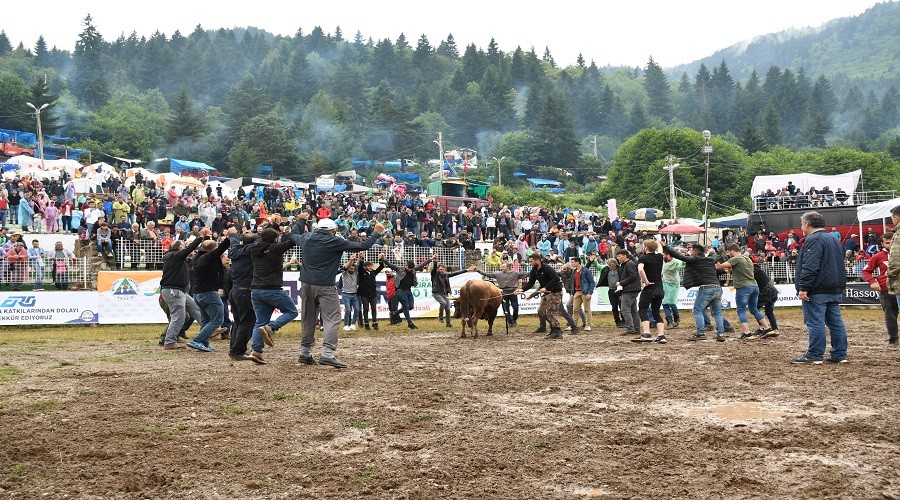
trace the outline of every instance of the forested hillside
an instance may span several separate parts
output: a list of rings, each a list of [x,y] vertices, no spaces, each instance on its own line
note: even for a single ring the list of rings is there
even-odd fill
[[[347,37],[339,27],[330,32],[319,27],[284,38],[253,28],[208,30],[199,25],[190,33],[121,36],[115,40],[104,40],[88,15],[73,53],[47,47],[42,37],[34,47],[25,47],[0,32],[0,128],[34,131],[36,120],[24,102],[51,104],[42,114],[44,132],[72,138],[72,144],[102,154],[143,158],[175,157],[207,162],[233,175],[249,174],[259,165],[273,165],[276,174],[304,178],[348,168],[350,157],[384,161],[407,157],[420,161],[438,157],[437,134],[443,132],[444,148],[465,147],[478,149],[481,160],[503,156],[503,180],[517,170],[582,183],[612,167],[620,145],[644,128],[707,130],[750,155],[783,146],[795,149],[838,147],[877,152],[896,148],[900,97],[895,86],[864,92],[856,85],[838,93],[828,74],[776,66],[763,60],[746,78],[737,78],[724,60],[672,81],[651,57],[642,70],[603,68],[581,58],[575,66],[558,68],[549,49],[540,54],[530,50],[500,51],[494,38],[485,46],[458,47],[451,34],[439,42],[400,33],[395,39],[372,40],[360,33]],[[884,75],[898,75],[896,67]]]

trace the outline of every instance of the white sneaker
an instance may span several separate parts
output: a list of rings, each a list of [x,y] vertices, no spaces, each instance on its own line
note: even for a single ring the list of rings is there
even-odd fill
[[[346,324],[343,328],[344,331],[350,331],[352,329],[351,326],[347,325]]]
[[[357,331],[357,325],[355,324],[351,325],[350,324],[350,329],[355,331],[356,329]]]
[[[591,326],[585,326],[584,329],[584,331],[591,331]]]

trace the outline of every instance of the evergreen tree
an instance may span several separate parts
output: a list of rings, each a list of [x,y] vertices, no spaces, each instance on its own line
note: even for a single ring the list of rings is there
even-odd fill
[[[4,30],[0,30],[0,57],[12,51],[12,46],[9,39]]]
[[[885,93],[882,98],[880,104],[880,113],[881,121],[878,127],[883,130],[888,130],[900,126],[900,96],[896,87],[893,84]]]
[[[668,84],[667,78],[661,67],[650,56],[645,72],[644,86],[649,98],[649,114],[659,118],[666,122],[671,118],[670,90]]]
[[[764,139],[757,128],[752,121],[749,120],[745,122],[745,126],[740,138],[739,144],[751,155],[759,151],[765,150],[767,146]]]
[[[807,102],[807,106],[803,121],[803,133],[804,143],[814,147],[826,147],[826,142],[825,136],[833,129],[832,116],[832,111],[834,107],[833,98],[833,93],[827,80],[822,76],[815,84],[811,90]]]
[[[166,141],[171,144],[182,140],[191,141],[195,141],[201,138],[205,132],[205,123],[203,117],[194,109],[194,105],[189,96],[187,86],[184,85],[171,103],[170,108],[171,112],[166,127]]]
[[[633,135],[648,127],[648,120],[640,101],[636,101],[632,107],[628,119],[628,125],[626,131],[626,135]]]
[[[422,34],[419,38],[413,54],[413,62],[415,66],[424,71],[427,62],[434,52],[434,50],[425,34]]]
[[[225,116],[225,128],[222,140],[218,144],[219,148],[218,157],[223,158],[227,153],[243,136],[244,129],[251,120],[255,117],[269,113],[272,107],[263,89],[252,76],[245,76],[226,97]]]
[[[448,34],[447,38],[438,45],[437,53],[449,58],[455,60],[459,58],[459,54],[458,49],[452,34]]]
[[[25,104],[28,100],[28,90],[24,81],[15,74],[8,72],[0,72],[0,128],[19,130],[34,130],[36,127],[33,113]]]
[[[47,43],[42,35],[38,37],[35,45],[34,54],[34,61],[36,66],[42,68],[49,66],[49,53]]]
[[[38,77],[30,89],[29,101],[39,108],[46,104],[49,106],[41,112],[41,125],[43,134],[48,135],[54,135],[60,130],[59,119],[57,112],[57,102],[60,96],[51,94],[49,90],[49,86],[46,75]]]
[[[579,68],[584,69],[585,67],[585,60],[582,54],[579,51],[579,53],[576,60],[576,64]]]
[[[111,94],[106,79],[109,69],[106,63],[105,51],[106,45],[101,35],[92,22],[92,17],[88,14],[83,22],[84,28],[80,34],[75,46],[75,51],[73,55],[73,83],[70,87],[74,95],[89,108],[96,109],[106,104],[109,100]]]
[[[487,56],[486,54],[487,63],[499,68],[501,64],[501,59],[502,55],[497,44],[496,40],[492,37],[488,45]]]
[[[771,147],[782,144],[783,138],[782,120],[780,115],[774,105],[770,103],[763,113],[761,123],[761,134],[766,144]]]
[[[556,93],[550,93],[547,97],[543,107],[535,134],[537,145],[538,163],[547,166],[555,166],[563,168],[570,168],[576,165],[580,157],[580,144],[575,135],[575,130],[568,104],[563,96]]]
[[[479,51],[473,43],[467,46],[461,61],[461,66],[466,83],[479,81],[483,78],[485,70],[487,66],[484,53]]]
[[[523,85],[527,80],[527,73],[524,53],[520,47],[517,47],[512,56],[510,64],[510,79],[512,84],[517,87]]]
[[[237,153],[273,166],[277,173],[299,174],[299,159],[294,141],[288,131],[288,127],[275,112],[272,111],[252,117],[240,130],[240,140],[229,150],[229,158],[232,158],[232,151],[243,149],[253,153]]]
[[[548,63],[552,69],[557,67],[555,61],[550,52],[549,46],[545,46],[545,50],[542,59],[543,61]]]

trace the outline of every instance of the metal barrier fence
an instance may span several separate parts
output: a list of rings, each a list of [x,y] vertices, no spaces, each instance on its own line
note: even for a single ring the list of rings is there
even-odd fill
[[[437,255],[439,263],[445,265],[450,272],[465,268],[467,262],[474,262],[474,254],[459,248],[409,246],[400,245],[389,247],[377,245],[364,252],[366,261],[378,264],[379,254],[384,253],[388,261],[395,265],[403,266],[409,259],[417,265]],[[158,242],[148,241],[119,241],[114,248],[117,268],[129,270],[162,270],[162,247]],[[786,261],[767,262],[760,264],[774,282],[781,283],[793,283],[795,272],[794,264]],[[302,261],[302,251],[295,246],[284,255],[285,269],[290,270]],[[861,272],[867,261],[846,264],[848,281],[861,281]],[[526,273],[530,271],[530,266],[527,261],[515,261],[511,262],[513,271]],[[482,258],[479,262],[479,267],[486,272],[494,272],[500,270],[500,265],[492,266],[484,263],[485,254],[482,250]],[[552,267],[558,270],[563,263],[552,263]],[[341,262],[346,262],[350,254],[345,254]],[[730,275],[725,275],[725,282],[730,283]],[[600,274],[594,270],[595,275]]]
[[[75,288],[86,289],[93,285],[93,277],[90,271],[90,259],[86,257],[56,261],[56,259],[45,259],[40,262],[32,258],[25,262],[11,262],[5,259],[0,260],[0,289],[22,290],[27,289],[65,290]]]

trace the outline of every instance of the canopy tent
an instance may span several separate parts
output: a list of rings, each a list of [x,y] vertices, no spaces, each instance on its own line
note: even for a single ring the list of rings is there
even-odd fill
[[[716,228],[733,228],[746,227],[748,223],[749,214],[745,212],[740,213],[728,216],[710,219],[710,226]]]
[[[882,219],[890,217],[891,209],[900,205],[900,198],[896,198],[894,199],[878,203],[863,205],[857,207],[857,219],[861,222]]]
[[[703,232],[703,228],[695,225],[689,224],[680,223],[666,226],[658,230],[660,233],[683,234],[697,234]]]
[[[555,194],[559,194],[564,193],[565,189],[560,182],[552,179],[534,178],[527,178],[526,180],[531,186],[531,190],[545,190]]]
[[[857,217],[859,228],[859,234],[863,235],[863,221],[881,220],[884,227],[884,219],[890,217],[892,208],[900,206],[900,198],[894,198],[894,199],[878,203],[863,205],[857,207]]]
[[[17,170],[21,167],[20,166],[16,164],[7,163],[4,163],[0,164],[0,171],[4,172],[12,170]]]
[[[663,211],[658,209],[652,208],[640,208],[635,210],[629,211],[626,218],[633,220],[644,220],[653,221],[657,219],[662,217]]]
[[[217,170],[217,169],[204,163],[175,159],[170,159],[170,172],[176,174],[181,174],[187,172],[209,174]]]
[[[806,173],[800,173],[781,175],[757,176],[753,182],[750,195],[751,199],[770,189],[776,193],[791,182],[801,191],[806,192],[813,187],[820,189],[826,186],[835,192],[841,187],[850,197],[848,203],[853,205],[853,197],[861,177],[861,170],[856,170],[848,173],[835,175],[822,175]]]
[[[6,129],[0,129],[0,134],[5,134],[7,137],[6,141],[10,140],[19,144],[34,145],[37,143],[37,137],[35,133],[30,133],[16,130]]]
[[[206,184],[213,189],[214,197],[217,192],[217,187],[222,187],[222,197],[225,198],[234,199],[237,191],[226,183],[219,181],[210,181]]]
[[[93,175],[100,175],[104,179],[109,179],[110,177],[121,178],[115,167],[104,162],[100,162],[86,166],[81,169],[81,174],[86,177],[89,177]]]

